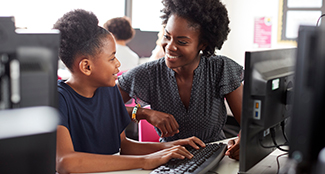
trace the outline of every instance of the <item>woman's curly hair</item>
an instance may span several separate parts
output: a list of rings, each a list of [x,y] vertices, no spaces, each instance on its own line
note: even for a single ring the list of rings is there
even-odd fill
[[[68,68],[72,71],[72,67],[74,60],[75,62],[76,55],[90,55],[90,56],[98,54],[100,52],[103,45],[103,38],[107,37],[110,33],[106,30],[98,25],[99,22],[96,16],[91,12],[86,11],[81,9],[76,9],[78,10],[73,10],[63,15],[54,25],[54,29],[58,29],[61,34],[61,41],[59,55],[60,58],[66,66]]]
[[[118,18],[113,18],[107,21],[103,26],[106,29],[111,32],[114,36],[116,40],[122,40],[126,41],[131,39],[133,38],[135,34],[135,30],[132,27],[129,18],[125,17],[116,17]]]
[[[229,27],[229,23],[228,12],[224,5],[218,0],[162,0],[164,7],[161,11],[164,14],[160,17],[163,19],[163,24],[166,24],[170,16],[174,14],[181,17],[187,19],[192,27],[197,27],[199,24],[200,34],[200,41],[204,42],[208,45],[204,51],[203,49],[203,55],[209,57],[213,55],[216,49],[220,50],[230,31]]]

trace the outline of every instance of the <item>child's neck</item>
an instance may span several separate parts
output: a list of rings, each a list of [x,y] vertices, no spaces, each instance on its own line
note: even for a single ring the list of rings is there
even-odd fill
[[[95,92],[97,88],[91,87],[93,86],[88,86],[84,83],[80,83],[76,80],[72,78],[69,78],[65,83],[68,85],[76,92],[80,95],[87,98],[91,98],[93,97]]]

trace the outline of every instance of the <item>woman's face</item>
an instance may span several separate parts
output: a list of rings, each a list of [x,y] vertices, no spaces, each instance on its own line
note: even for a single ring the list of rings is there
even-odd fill
[[[199,43],[200,30],[196,27],[190,26],[188,20],[185,19],[176,15],[171,15],[166,24],[164,36],[161,42],[164,51],[166,63],[167,66],[172,69],[179,68],[192,68],[190,67],[196,68],[198,65],[200,60],[199,55],[200,50],[204,48],[203,44]]]
[[[115,86],[115,80],[117,80],[117,74],[119,71],[120,63],[118,59],[115,56],[116,51],[115,42],[112,36],[108,35],[103,41],[103,46],[100,53],[95,56],[92,60],[94,67],[92,71],[92,77],[96,86]]]

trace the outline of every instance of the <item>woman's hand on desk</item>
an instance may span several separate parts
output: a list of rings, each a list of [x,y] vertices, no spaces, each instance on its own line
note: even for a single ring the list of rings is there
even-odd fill
[[[225,153],[225,155],[226,155],[233,159],[238,160],[239,160],[239,152],[240,148],[239,147],[240,143],[240,139],[238,136],[238,138],[230,140],[229,142],[228,140],[228,149]]]
[[[141,108],[140,113],[142,114],[139,114],[146,117],[142,119],[145,119],[151,124],[159,129],[161,133],[161,137],[167,137],[172,136],[178,133],[179,133],[179,126],[173,115],[157,111],[149,109]]]

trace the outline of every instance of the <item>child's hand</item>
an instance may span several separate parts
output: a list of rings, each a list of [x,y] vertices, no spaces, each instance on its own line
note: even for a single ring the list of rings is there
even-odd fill
[[[198,138],[194,136],[189,138],[183,139],[182,139],[166,143],[166,144],[170,143],[169,145],[173,146],[177,145],[181,145],[184,146],[189,145],[196,149],[200,149],[200,147],[204,147],[206,146],[205,143]]]
[[[144,164],[143,169],[147,170],[149,169],[153,169],[161,165],[167,163],[170,159],[174,158],[181,159],[189,158],[190,160],[193,156],[189,151],[188,152],[184,146],[177,145],[179,146],[173,146],[173,147],[162,150],[148,155],[145,155],[144,160]]]

